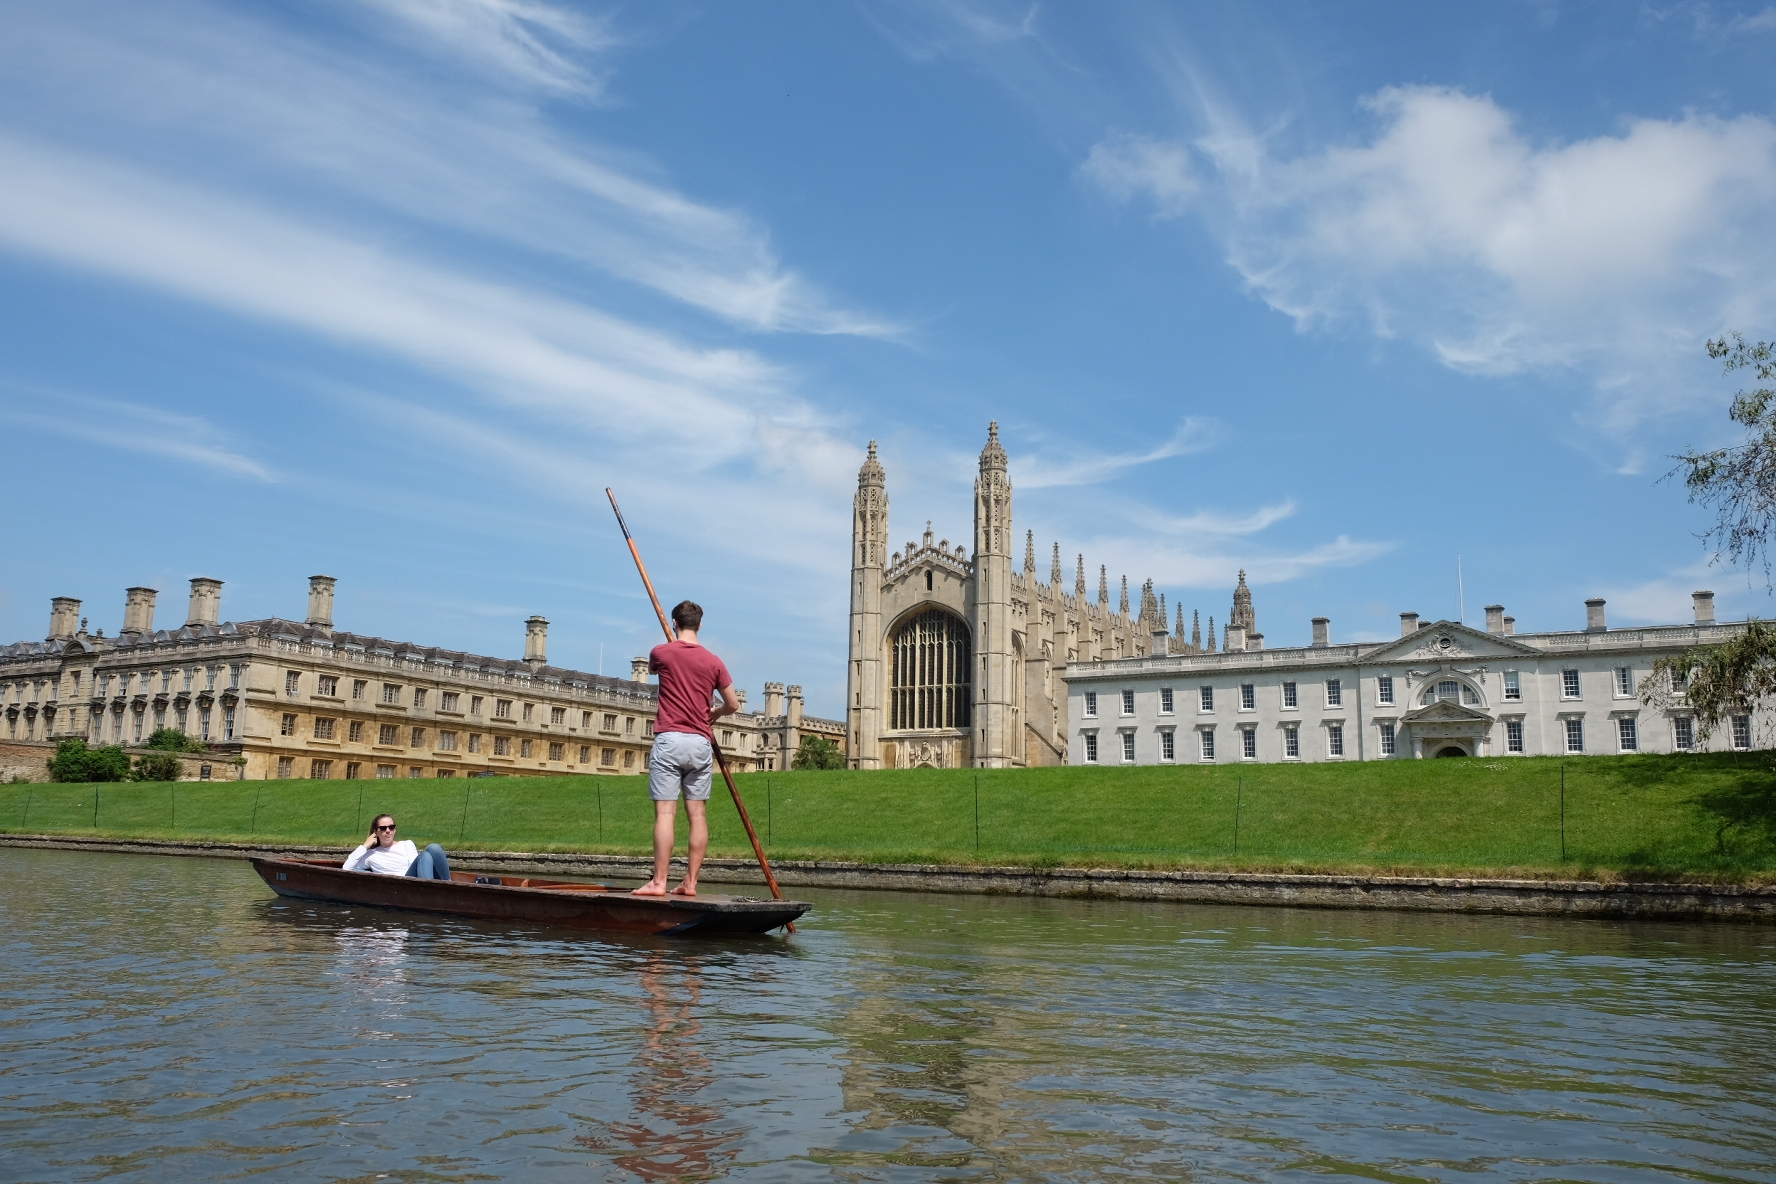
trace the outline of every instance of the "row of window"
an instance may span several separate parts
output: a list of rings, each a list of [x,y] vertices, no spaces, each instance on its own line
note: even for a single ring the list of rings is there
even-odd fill
[[[151,712],[141,711],[108,713],[112,721],[107,738],[106,712],[95,710],[90,713],[88,729],[94,743],[109,741],[116,744],[140,743],[148,732],[171,726],[184,733],[191,735],[191,713],[188,708],[175,707],[170,722],[166,708],[160,707]],[[224,705],[221,712],[221,731],[219,736],[212,734],[212,708],[201,705],[196,712],[196,738],[207,742],[212,740],[231,741],[236,738],[236,708]]]
[[[1638,752],[1638,721],[1631,716],[1613,720],[1617,752]],[[1566,753],[1587,752],[1584,722],[1580,717],[1561,720]],[[1687,717],[1673,718],[1673,747],[1679,751],[1694,751],[1695,743],[1694,721]],[[1752,748],[1751,717],[1737,715],[1730,720],[1731,746],[1738,751]],[[1378,752],[1384,756],[1397,755],[1396,724],[1387,720],[1377,724]],[[1344,726],[1338,724],[1325,725],[1326,755],[1333,758],[1345,756]],[[1525,752],[1523,724],[1521,720],[1505,721],[1505,745],[1507,753]],[[1241,760],[1258,759],[1256,727],[1237,728]],[[1283,759],[1301,759],[1300,727],[1286,726],[1283,731]],[[1203,727],[1197,733],[1201,761],[1216,760],[1216,729]],[[1177,759],[1174,729],[1159,730],[1160,759],[1167,763]],[[1132,729],[1119,732],[1122,763],[1134,763],[1136,734]],[[1085,762],[1099,763],[1098,734],[1087,732],[1083,734]]]
[[[188,692],[195,689],[214,690],[224,668],[218,664],[206,667],[187,667],[154,671],[103,672],[95,675],[93,684],[95,697],[108,698],[112,696],[112,684],[115,679],[117,696],[126,697],[132,693],[155,694],[154,681],[160,680],[159,693],[171,693],[175,681],[181,681],[180,689]],[[44,689],[54,682],[54,678],[39,678],[32,680],[21,680],[8,686],[0,685],[0,703],[4,703],[9,689],[14,703],[31,702],[40,702]],[[84,671],[76,670],[68,672],[70,698],[80,698]],[[239,688],[245,665],[228,665],[229,688]],[[193,685],[203,675],[203,685],[200,689]]]
[[[428,688],[416,687],[408,688],[398,683],[381,683],[380,702],[391,705],[402,705],[403,691],[410,691],[410,703],[413,708],[427,708],[430,692]],[[534,722],[536,704],[496,697],[493,707],[493,718],[512,719],[514,706],[519,707],[522,722]],[[322,697],[339,698],[339,680],[337,676],[317,675],[315,694]],[[442,690],[439,694],[438,711],[457,712],[461,710],[462,693]],[[299,671],[285,671],[285,694],[290,697],[300,696],[303,674]],[[350,698],[361,701],[367,699],[369,680],[357,679],[352,681]],[[567,707],[549,706],[549,724],[561,726],[567,723]],[[486,697],[470,694],[467,715],[483,715]],[[619,716],[615,713],[602,713],[602,731],[617,732]],[[589,730],[593,727],[595,712],[582,709],[580,727]],[[622,718],[624,732],[634,734],[636,717],[626,716]]]
[[[1446,679],[1427,687],[1420,697],[1421,706],[1443,699],[1478,707],[1481,703],[1480,694],[1466,681]],[[1634,697],[1635,684],[1632,667],[1617,667],[1610,673],[1616,698]],[[1582,699],[1581,672],[1576,669],[1561,670],[1562,700]],[[1393,676],[1380,676],[1375,681],[1377,706],[1396,705]],[[1503,699],[1514,702],[1522,699],[1521,676],[1516,670],[1503,673]],[[1324,707],[1342,707],[1342,679],[1332,678],[1324,681]],[[1300,705],[1299,683],[1285,680],[1280,686],[1282,709],[1298,709]],[[1240,711],[1256,711],[1257,684],[1247,683],[1236,687]],[[1197,688],[1199,711],[1206,713],[1215,711],[1216,687],[1205,684]],[[1174,714],[1174,688],[1161,686],[1159,692],[1160,714]],[[1083,698],[1083,716],[1098,716],[1098,691],[1085,691]],[[1135,690],[1125,689],[1120,692],[1121,715],[1135,715]]]
[[[345,780],[362,778],[363,763],[357,761],[339,762],[324,758],[309,759],[308,775],[310,779],[325,780],[332,779],[335,764],[343,764]],[[296,757],[279,757],[276,774],[280,780],[294,778]],[[618,749],[606,747],[600,750],[599,766],[615,768],[618,763]],[[397,777],[397,766],[393,764],[376,764],[374,777],[382,779]],[[426,775],[421,766],[408,766],[407,777],[420,778]],[[456,775],[456,769],[440,768],[435,770],[436,778],[450,778]],[[624,752],[622,756],[622,767],[633,768],[633,752]],[[581,746],[581,763],[590,764],[590,746]],[[550,749],[559,749],[563,745],[553,744]],[[551,759],[560,760],[559,755],[552,755]]]
[[[338,719],[317,716],[312,722],[312,734],[315,739],[328,740],[338,739]],[[377,726],[377,745],[398,746],[403,743],[403,725],[383,723]],[[436,751],[456,751],[464,734],[452,729],[439,729],[436,736]],[[421,726],[405,727],[406,747],[426,747],[429,729]],[[354,743],[364,743],[366,725],[363,720],[346,721],[345,740]],[[289,737],[297,736],[300,720],[295,713],[283,713],[279,734]],[[495,734],[492,738],[492,755],[511,756],[512,737]],[[568,745],[564,742],[548,742],[548,760],[565,761]],[[477,754],[483,751],[482,733],[466,732],[466,751]],[[528,738],[519,738],[519,758],[532,758],[539,742]],[[591,763],[592,745],[581,744],[579,748],[579,764]],[[624,767],[633,767],[634,752],[624,751]],[[616,749],[603,749],[608,753],[614,753]]]

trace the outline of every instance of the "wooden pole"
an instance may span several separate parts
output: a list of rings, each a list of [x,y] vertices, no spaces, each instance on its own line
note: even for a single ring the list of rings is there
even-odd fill
[[[712,740],[711,746],[719,769],[750,841],[766,881],[774,899],[783,899],[780,887],[729,769],[722,748]],[[667,641],[676,640],[676,636],[647,573],[637,545],[626,524],[612,490],[607,486],[607,496]],[[795,925],[791,922],[785,925],[789,932],[795,932]]]

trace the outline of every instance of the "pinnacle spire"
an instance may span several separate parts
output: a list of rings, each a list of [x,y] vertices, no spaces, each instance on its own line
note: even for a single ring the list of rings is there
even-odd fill
[[[1191,641],[1192,646],[1200,651],[1202,647],[1202,636],[1199,610],[1193,610]]]
[[[1083,554],[1078,555],[1076,575],[1075,594],[1083,605],[1087,592],[1087,587]]]
[[[1128,590],[1128,579],[1125,573],[1121,578],[1121,586],[1119,606],[1119,611],[1122,616],[1127,617],[1130,609],[1130,604]]]
[[[868,448],[867,457],[859,471],[859,486],[867,485],[880,486],[885,483],[885,473],[878,459],[876,440],[870,440]]]
[[[1061,556],[1058,541],[1054,542],[1051,572],[1051,585],[1057,594],[1062,586],[1063,574]]]
[[[1204,652],[1211,653],[1216,652],[1216,647],[1215,626],[1212,614],[1209,618],[1206,647]]]
[[[1100,607],[1107,607],[1109,600],[1109,595],[1107,577],[1107,565],[1100,565],[1100,577],[1097,602]]]
[[[980,468],[984,471],[991,468],[1005,470],[1007,463],[1007,458],[998,438],[996,421],[992,421],[989,426],[989,438],[980,455]]]
[[[1024,574],[1033,578],[1035,571],[1035,556],[1033,538],[1033,529],[1027,532],[1024,566]]]

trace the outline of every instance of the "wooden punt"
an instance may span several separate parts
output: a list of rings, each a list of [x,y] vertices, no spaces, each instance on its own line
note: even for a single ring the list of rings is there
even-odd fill
[[[343,870],[340,860],[253,857],[251,863],[270,888],[282,897],[428,912],[491,920],[513,920],[578,929],[661,935],[723,936],[761,934],[785,925],[810,910],[810,903],[717,894],[682,897],[638,897],[613,886],[514,876],[453,871],[449,882]]]

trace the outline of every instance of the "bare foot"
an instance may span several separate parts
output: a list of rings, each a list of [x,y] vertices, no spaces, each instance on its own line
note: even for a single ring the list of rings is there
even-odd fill
[[[662,897],[667,895],[664,882],[655,880],[650,881],[632,891],[632,895],[643,896]]]
[[[676,895],[688,897],[695,897],[697,893],[696,885],[693,882],[685,881],[676,888],[672,890],[672,895]]]

